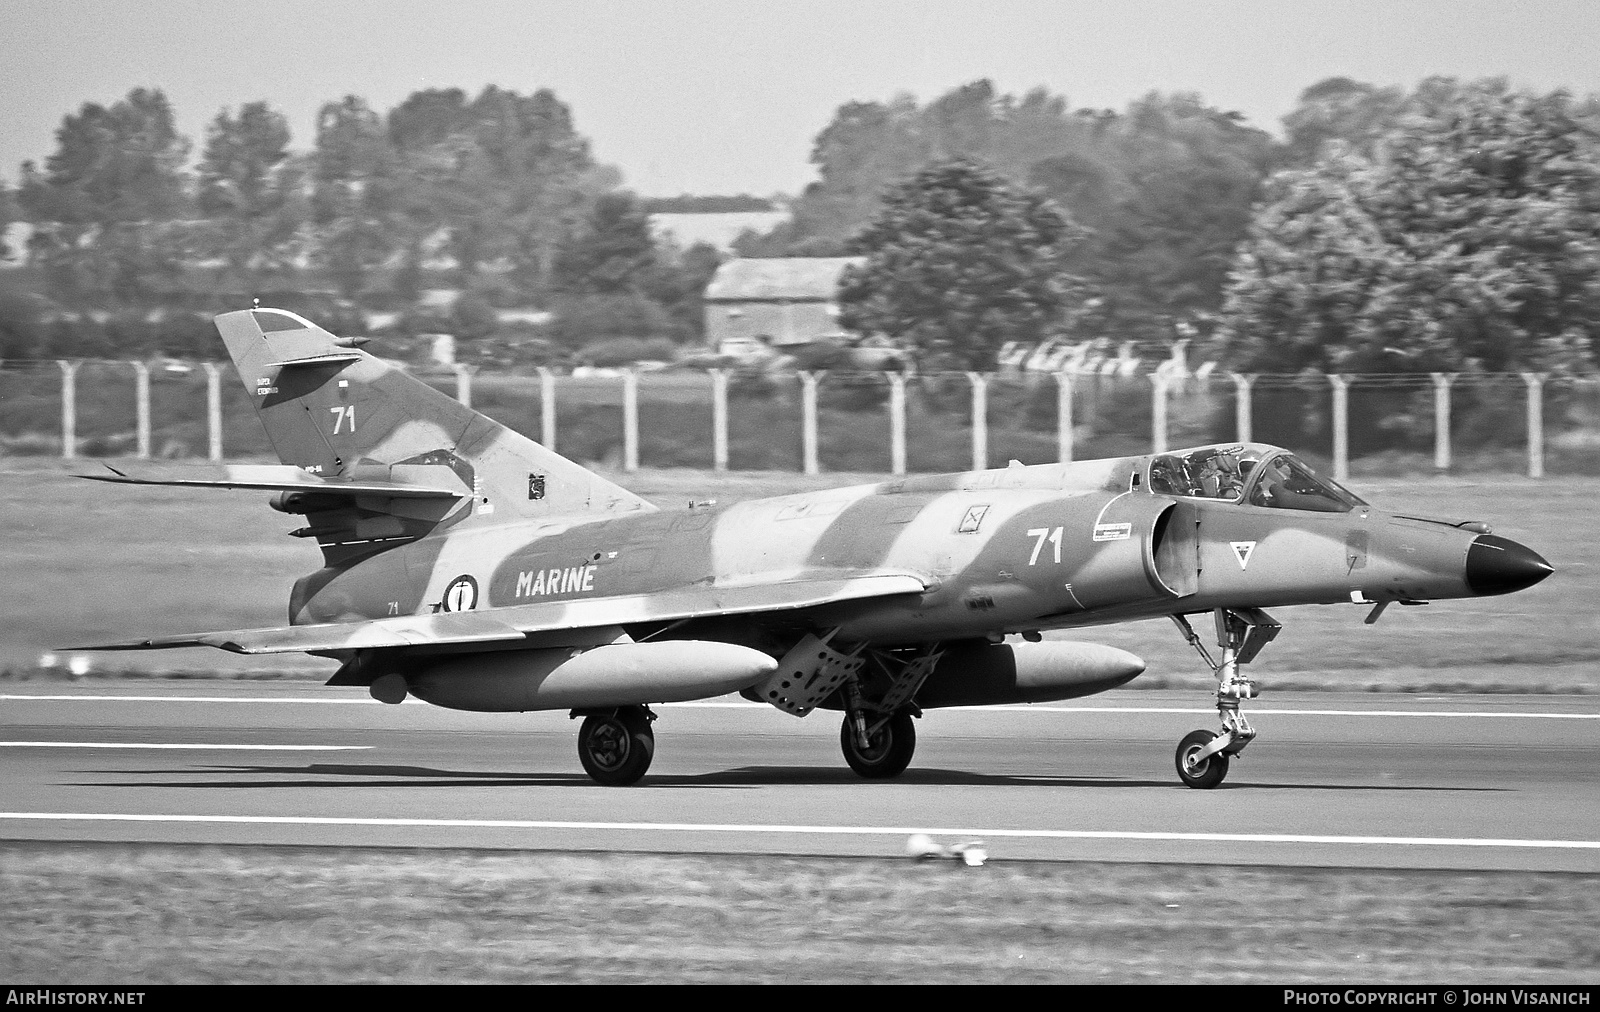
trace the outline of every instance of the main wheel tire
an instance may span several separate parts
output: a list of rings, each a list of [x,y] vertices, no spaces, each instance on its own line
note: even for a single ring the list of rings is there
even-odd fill
[[[841,746],[847,763],[860,776],[870,779],[886,779],[896,777],[907,768],[914,754],[916,743],[916,734],[912,716],[909,712],[898,712],[870,735],[868,748],[863,750],[858,745],[850,716],[846,715],[841,728]]]
[[[1214,740],[1219,735],[1209,730],[1196,730],[1185,736],[1178,746],[1175,758],[1178,775],[1187,786],[1198,789],[1211,789],[1220,784],[1228,774],[1229,758],[1221,753],[1214,753],[1196,762],[1191,758]]]
[[[580,729],[578,749],[580,761],[587,774],[598,783],[609,786],[624,786],[636,783],[645,775],[653,758],[654,740],[648,717],[641,707],[624,707],[611,714],[597,714],[586,717]]]

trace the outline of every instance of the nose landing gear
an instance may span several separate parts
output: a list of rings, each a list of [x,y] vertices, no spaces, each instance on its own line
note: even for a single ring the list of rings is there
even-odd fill
[[[1202,756],[1206,748],[1219,737],[1217,733],[1209,730],[1201,729],[1192,732],[1185,736],[1179,744],[1176,755],[1176,766],[1179,777],[1188,786],[1199,789],[1209,789],[1221,783],[1226,776],[1229,764],[1229,756],[1218,751]]]
[[[1240,673],[1239,666],[1248,663],[1281,631],[1281,626],[1262,610],[1218,608],[1214,612],[1221,659],[1215,662],[1184,615],[1170,616],[1180,631],[1218,677],[1217,706],[1222,727],[1221,734],[1207,730],[1197,730],[1184,737],[1178,747],[1175,758],[1178,775],[1187,786],[1199,789],[1215,788],[1226,777],[1230,758],[1239,754],[1258,734],[1241,712],[1241,702],[1258,694],[1254,682]]]

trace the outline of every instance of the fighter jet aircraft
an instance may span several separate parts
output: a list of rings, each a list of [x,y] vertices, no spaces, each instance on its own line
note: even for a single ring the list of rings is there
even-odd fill
[[[864,778],[894,778],[910,764],[917,716],[937,707],[1060,700],[1106,691],[1140,675],[1145,662],[1120,648],[1040,637],[1046,631],[1167,616],[1218,678],[1219,730],[1195,730],[1177,745],[1176,773],[1189,787],[1215,788],[1256,733],[1240,710],[1255,686],[1241,671],[1281,630],[1263,608],[1345,602],[1368,605],[1370,623],[1389,605],[1508,593],[1542,581],[1553,568],[1530,548],[1488,532],[1487,526],[1378,510],[1281,448],[1256,443],[1208,446],[1159,454],[929,476],[666,512],[294,314],[264,307],[217,316],[216,324],[282,465],[202,466],[203,474],[113,472],[101,481],[273,490],[272,507],[307,519],[292,535],[317,540],[325,564],[293,587],[288,626],[133,640],[99,650],[210,646],[239,653],[303,652],[342,661],[328,685],[363,686],[387,704],[412,696],[443,707],[481,711],[571,710],[583,769],[600,784],[629,785],[644,777],[654,754],[651,705],[737,693],[798,717],[819,708],[842,712],[841,745],[847,763]],[[1211,615],[1219,652],[1211,654],[1189,619]]]

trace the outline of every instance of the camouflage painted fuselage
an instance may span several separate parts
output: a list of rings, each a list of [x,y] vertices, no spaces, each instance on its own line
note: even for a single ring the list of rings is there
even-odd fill
[[[1152,494],[1146,476],[1152,457],[1139,457],[923,477],[679,511],[479,526],[427,537],[353,565],[324,569],[297,586],[291,619],[297,623],[345,622],[470,608],[501,609],[645,598],[660,607],[627,612],[629,627],[683,618],[679,601],[689,595],[904,575],[922,581],[922,592],[815,606],[798,615],[689,618],[673,635],[714,637],[760,644],[808,628],[838,628],[844,639],[898,646],[1240,607],[1436,599],[1474,595],[1464,573],[1468,553],[1481,531],[1359,507],[1344,513],[1311,512]],[[468,580],[476,594],[450,598]]]

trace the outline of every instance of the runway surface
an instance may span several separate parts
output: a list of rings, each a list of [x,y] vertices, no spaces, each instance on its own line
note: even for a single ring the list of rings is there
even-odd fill
[[[919,748],[910,770],[895,782],[863,782],[846,768],[838,750],[839,715],[818,712],[802,720],[735,699],[658,707],[655,762],[642,785],[600,788],[584,777],[575,753],[576,724],[563,713],[484,715],[374,702],[362,690],[293,683],[15,683],[0,690],[0,839],[296,844],[324,846],[477,847],[541,850],[897,855],[916,831],[948,844],[981,838],[991,858],[1461,869],[1600,870],[1600,698],[1570,696],[1424,696],[1300,693],[1267,696],[1245,710],[1261,734],[1215,791],[1192,791],[1176,781],[1172,752],[1185,732],[1217,723],[1204,694],[1125,690],[1060,704],[931,712],[918,723]]]

